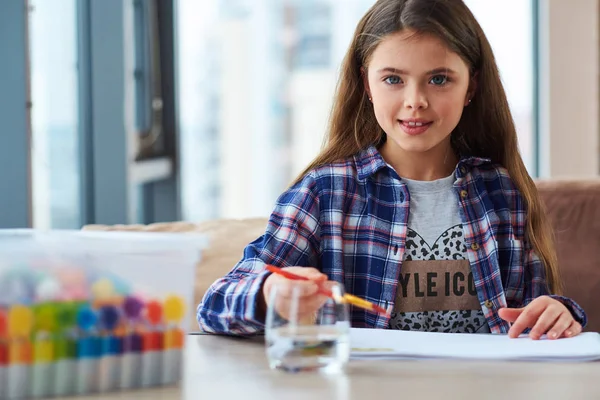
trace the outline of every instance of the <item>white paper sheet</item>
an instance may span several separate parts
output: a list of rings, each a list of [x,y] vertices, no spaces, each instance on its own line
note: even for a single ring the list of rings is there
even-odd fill
[[[350,333],[351,347],[351,358],[358,359],[384,358],[415,359],[517,360],[528,361],[585,361],[600,360],[600,334],[593,332],[583,333],[573,338],[565,339],[551,340],[544,338],[540,340],[533,340],[524,335],[518,338],[511,339],[507,335],[434,333],[393,330],[352,328]]]

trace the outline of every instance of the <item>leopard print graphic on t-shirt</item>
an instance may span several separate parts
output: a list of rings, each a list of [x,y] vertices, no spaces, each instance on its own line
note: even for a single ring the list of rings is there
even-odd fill
[[[466,247],[464,246],[462,226],[458,225],[449,229],[443,233],[431,247],[417,232],[409,228],[407,232],[405,260],[434,260],[438,259],[457,260],[465,259]]]
[[[469,263],[466,258],[466,248],[464,244],[462,225],[455,225],[442,233],[432,246],[416,232],[408,228],[404,258],[396,300],[395,308],[390,319],[390,328],[394,329],[437,332],[470,333],[489,333],[489,327],[480,308]]]

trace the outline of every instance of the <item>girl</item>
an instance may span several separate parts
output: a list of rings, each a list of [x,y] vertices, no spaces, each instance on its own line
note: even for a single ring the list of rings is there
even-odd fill
[[[343,64],[324,150],[279,198],[264,234],[245,248],[242,260],[224,277],[212,284],[198,308],[198,322],[205,331],[247,335],[264,329],[265,301],[273,284],[287,279],[264,269],[266,264],[278,265],[312,280],[293,284],[301,287],[303,298],[300,314],[312,314],[323,302],[316,289],[330,279],[344,284],[347,291],[387,309],[392,317],[351,307],[350,314],[352,326],[432,331],[507,333],[514,338],[529,328],[529,337],[538,340],[543,333],[552,339],[577,335],[587,321],[584,312],[573,300],[560,296],[558,269],[550,231],[533,183],[518,152],[516,132],[491,48],[477,21],[461,0],[378,0],[360,21]]]

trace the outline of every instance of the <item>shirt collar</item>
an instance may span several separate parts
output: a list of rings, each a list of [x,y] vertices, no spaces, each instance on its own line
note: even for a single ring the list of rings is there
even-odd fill
[[[369,177],[374,174],[381,169],[387,167],[387,165],[385,161],[375,146],[369,146],[369,147],[361,151],[354,156],[359,180],[365,180]]]
[[[458,179],[465,177],[471,169],[487,164],[491,164],[492,162],[490,158],[477,157],[473,156],[463,157],[458,161],[457,167],[455,171],[456,177]]]
[[[387,167],[387,164],[375,146],[370,146],[363,150],[362,150],[354,156],[359,180],[365,180],[372,175],[381,169]],[[491,163],[491,159],[479,157],[470,156],[468,157],[461,157],[457,165],[456,172],[456,178],[463,178],[472,168]]]

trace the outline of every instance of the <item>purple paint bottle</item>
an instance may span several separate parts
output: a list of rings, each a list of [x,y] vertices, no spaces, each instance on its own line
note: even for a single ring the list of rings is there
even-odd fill
[[[141,387],[142,355],[142,337],[135,327],[140,321],[141,314],[143,309],[143,305],[142,301],[135,297],[131,296],[125,299],[123,303],[123,313],[126,319],[126,333],[123,339],[123,351],[122,355],[120,389],[131,389]]]

